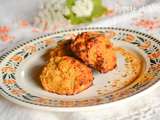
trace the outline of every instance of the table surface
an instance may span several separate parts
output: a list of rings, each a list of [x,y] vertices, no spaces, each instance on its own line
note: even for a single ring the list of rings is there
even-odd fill
[[[34,110],[17,105],[12,103],[0,96],[0,120],[33,120],[65,120],[66,118],[69,120],[103,120],[107,119],[112,120],[160,120],[160,94],[159,89],[160,91],[160,86],[155,88],[152,92],[148,94],[135,99],[134,97],[124,104],[119,104],[116,108],[97,110],[90,111],[84,112],[73,112],[69,113],[61,112],[49,112]],[[128,0],[124,0],[120,2],[119,0],[107,1],[104,0],[104,4],[111,8],[114,11],[112,15],[101,20],[89,24],[86,26],[113,26],[118,27],[129,28],[137,30],[148,33],[155,37],[160,38],[160,0],[133,0],[128,3]],[[36,12],[42,0],[11,0],[13,1],[5,0],[0,0],[0,28],[5,27],[7,28],[5,32],[0,30],[0,55],[1,55],[11,48],[17,44],[17,42],[27,40],[43,34],[44,33],[35,31],[35,27],[25,21],[31,21],[31,18],[36,15]],[[134,11],[126,11],[126,8],[129,9],[135,7]],[[7,35],[7,38],[2,36]],[[121,12],[117,11],[121,10]]]

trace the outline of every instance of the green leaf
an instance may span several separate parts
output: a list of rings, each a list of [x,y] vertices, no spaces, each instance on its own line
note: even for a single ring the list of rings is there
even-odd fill
[[[66,5],[70,11],[70,14],[66,16],[65,17],[65,18],[70,20],[71,24],[78,24],[91,22],[93,18],[96,18],[101,16],[107,12],[107,9],[102,5],[102,1],[100,0],[92,0],[93,2],[94,7],[91,15],[87,17],[78,17],[74,14],[72,10],[72,6],[75,4],[75,0],[66,0]]]
[[[107,11],[107,9],[106,8],[102,8],[98,7],[96,8],[95,8],[92,14],[93,19],[94,18],[99,17],[106,13]]]
[[[102,5],[102,1],[100,0],[92,0],[94,5],[94,10],[93,8],[92,16],[93,18],[100,17],[101,16],[107,12],[107,8],[106,8]]]
[[[74,4],[75,4],[75,0],[66,0],[66,4],[69,9],[71,9]]]
[[[90,17],[78,17],[74,16],[70,18],[72,24],[77,24],[91,22],[92,20],[92,18]]]
[[[102,1],[100,0],[92,0],[94,5],[101,6],[102,5]]]
[[[66,18],[70,20],[71,24],[77,24],[91,22],[92,20],[92,18],[90,17],[75,17],[77,16],[73,13],[67,16],[65,16]]]

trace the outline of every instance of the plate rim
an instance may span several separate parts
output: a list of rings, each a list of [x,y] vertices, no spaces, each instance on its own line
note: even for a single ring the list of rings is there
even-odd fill
[[[146,94],[153,89],[154,89],[159,86],[160,82],[160,79],[158,79],[158,81],[154,83],[150,86],[139,92],[133,95],[123,98],[119,100],[107,103],[96,105],[91,106],[73,107],[56,107],[42,106],[25,102],[19,101],[20,100],[13,98],[15,97],[10,97],[10,95],[7,95],[3,93],[5,92],[1,86],[0,87],[0,94],[8,100],[14,103],[24,106],[34,109],[37,109],[49,111],[66,111],[66,112],[87,110],[100,109],[105,107],[114,106],[120,103],[122,103],[130,100],[134,98],[136,98],[145,94]],[[144,33],[137,30],[125,28],[113,27],[81,27],[83,28],[79,28],[67,29],[63,30],[52,33],[46,34],[33,39],[32,39],[18,43],[19,44],[9,50],[1,56],[0,57],[0,65],[3,60],[4,59],[9,55],[12,50],[15,50],[20,47],[35,40],[50,38],[58,34],[62,33],[66,33],[74,31],[78,31],[95,30],[113,30],[129,32],[139,33],[140,34],[150,38],[154,41],[159,45],[160,45],[160,40],[158,38],[154,37],[153,36],[149,34],[144,32]]]

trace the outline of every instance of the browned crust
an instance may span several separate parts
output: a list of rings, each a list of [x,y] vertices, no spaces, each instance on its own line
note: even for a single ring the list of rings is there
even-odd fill
[[[85,32],[78,35],[77,36],[71,43],[70,48],[75,55],[80,59],[87,65],[97,70],[102,73],[108,72],[109,71],[113,69],[116,65],[116,59],[115,52],[113,48],[113,46],[110,41],[103,33],[97,32]]]
[[[49,52],[50,58],[52,57],[61,56],[73,56],[73,54],[70,49],[70,44],[72,40],[63,40],[58,42],[56,47],[54,48]]]
[[[50,92],[53,92],[62,95],[71,95],[76,94],[86,89],[93,84],[93,75],[91,69],[87,67],[87,66],[75,59],[71,57],[65,56],[61,57],[57,57],[51,58],[50,62],[44,68],[40,77],[42,85],[44,89]]]

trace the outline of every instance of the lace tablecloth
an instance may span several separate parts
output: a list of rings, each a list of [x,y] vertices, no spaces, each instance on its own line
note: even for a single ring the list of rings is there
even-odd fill
[[[61,112],[49,112],[34,110],[17,105],[12,103],[0,96],[0,120],[60,120],[66,120],[64,119],[73,120],[108,120],[106,119],[113,120],[160,120],[160,94],[159,89],[160,91],[160,86],[153,90],[149,93],[135,98],[134,97],[126,102],[121,103],[115,108],[110,108],[99,110],[76,112],[69,113]],[[35,28],[28,24],[25,19],[29,20],[29,16],[34,16],[35,14],[33,10],[35,11],[40,1],[36,0],[27,0],[29,1],[21,0],[15,0],[11,1],[7,0],[6,1],[0,0],[0,55],[17,44],[17,42],[27,40],[42,34],[41,32],[37,32]],[[108,26],[123,27],[130,28],[146,32],[160,39],[160,4],[159,0],[133,0],[135,5],[138,6],[136,9],[132,9],[132,11],[123,12],[114,14],[110,17],[105,18],[102,20],[90,24],[87,26]],[[113,7],[119,8],[117,7],[123,6],[124,10],[126,9],[126,5],[128,6],[130,3],[125,0],[124,4],[115,0],[111,2],[105,2],[108,6]],[[142,3],[144,3],[145,6],[142,6]],[[21,14],[21,16],[18,15]]]

